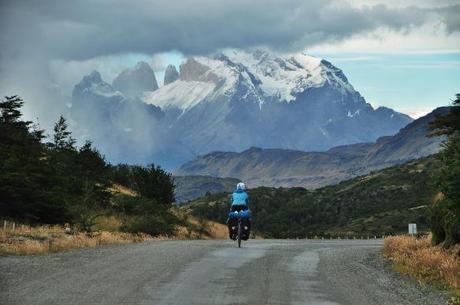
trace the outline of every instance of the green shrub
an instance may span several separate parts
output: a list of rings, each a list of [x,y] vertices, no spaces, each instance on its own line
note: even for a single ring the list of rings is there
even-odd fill
[[[433,244],[438,244],[442,242],[446,239],[446,232],[444,224],[444,218],[445,218],[447,199],[443,199],[435,202],[430,206],[429,211],[429,222],[431,231],[433,236],[432,239]]]
[[[176,228],[177,220],[172,214],[168,213],[162,213],[160,214],[152,214],[140,216],[135,216],[126,221],[122,227],[122,231],[133,233],[144,233],[148,234],[152,236],[157,236],[161,235],[170,236],[174,234]]]
[[[438,116],[429,126],[434,130],[433,135],[446,135],[447,137],[443,144],[443,149],[439,154],[440,165],[435,179],[438,189],[443,193],[443,199],[434,202],[430,210],[430,222],[434,237],[433,240],[436,244],[443,243],[444,247],[450,247],[455,244],[460,243],[460,94],[457,94],[456,99],[449,111],[449,113],[443,116]]]

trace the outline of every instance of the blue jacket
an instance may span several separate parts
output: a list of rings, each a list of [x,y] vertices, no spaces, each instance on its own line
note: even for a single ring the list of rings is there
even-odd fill
[[[237,205],[245,205],[247,206],[249,202],[249,198],[247,193],[245,191],[241,190],[235,190],[232,195],[232,202],[231,204],[232,206]]]

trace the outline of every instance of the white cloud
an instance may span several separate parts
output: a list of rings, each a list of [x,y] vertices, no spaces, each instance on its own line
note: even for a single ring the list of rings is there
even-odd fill
[[[152,57],[151,64],[153,70],[158,71],[165,70],[168,64],[169,63],[165,62],[164,57],[162,54],[156,54]]]
[[[356,7],[371,6],[382,4],[392,8],[402,8],[412,6],[424,8],[435,8],[450,5],[454,5],[459,4],[460,1],[456,0],[397,0],[351,0],[350,3]]]
[[[406,114],[415,119],[416,119],[425,115],[433,111],[434,110],[433,106],[408,105],[402,105],[400,106],[392,106],[392,110],[393,109],[397,111]],[[384,106],[388,107],[388,103],[373,100],[369,102],[372,106],[375,109],[379,107]]]
[[[328,42],[320,44],[310,48],[309,51],[313,52],[332,53],[341,53],[345,52],[362,53],[431,53],[454,52],[460,51],[460,32],[454,32],[450,34],[446,34],[446,30],[444,25],[436,21],[433,21],[417,27],[412,28],[409,33],[406,31],[397,31],[385,28],[380,28],[371,33],[356,35],[340,42]]]
[[[103,56],[86,60],[52,60],[49,64],[50,74],[53,82],[57,83],[61,87],[63,91],[70,95],[74,85],[78,83],[82,78],[84,76],[95,70],[99,71],[104,81],[109,83],[124,69],[133,67],[138,61],[149,61],[149,56],[140,54],[126,54],[120,55]]]
[[[425,115],[433,111],[434,109],[431,107],[419,107],[415,106],[413,107],[404,107],[400,109],[396,109],[396,110],[406,114],[415,119],[416,119]]]

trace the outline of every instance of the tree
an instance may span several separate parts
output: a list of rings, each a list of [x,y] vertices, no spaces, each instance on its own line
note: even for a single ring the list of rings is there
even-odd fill
[[[75,162],[76,163],[74,175],[75,177],[74,183],[75,183],[74,189],[76,190],[74,197],[79,198],[79,202],[72,207],[75,222],[86,231],[90,231],[95,222],[98,217],[103,215],[110,205],[110,193],[107,191],[110,184],[109,166],[102,155],[93,147],[91,142],[87,141],[78,151]]]
[[[0,216],[9,218],[23,222],[52,224],[70,222],[78,225],[84,230],[91,230],[96,218],[107,213],[120,213],[127,216],[124,229],[133,232],[144,232],[154,234],[169,234],[173,232],[178,219],[169,209],[174,199],[174,187],[171,175],[153,164],[147,167],[122,165],[112,168],[98,150],[89,142],[78,148],[65,119],[62,115],[54,126],[54,132],[51,143],[43,143],[43,131],[33,127],[32,122],[23,120],[21,110],[24,101],[17,96],[10,96],[0,102]],[[108,190],[113,179],[137,190],[140,196],[128,197],[117,203]]]
[[[438,157],[441,162],[441,165],[436,176],[436,183],[442,194],[441,198],[432,204],[429,214],[433,236],[433,242],[436,244],[443,243],[445,247],[449,247],[456,243],[460,243],[460,94],[457,94],[448,114],[436,117],[434,121],[430,123],[430,128],[433,130],[432,135],[446,135],[447,139],[442,144],[443,148]]]
[[[51,178],[48,174],[46,168],[46,157],[42,141],[44,131],[32,128],[32,122],[22,120],[22,114],[20,109],[23,105],[22,99],[17,96],[11,96],[0,102],[0,211],[4,216],[28,222],[49,222],[56,221],[64,212],[63,207],[59,205],[58,201],[52,200],[47,187],[47,181]]]
[[[61,115],[57,123],[55,124],[54,129],[53,144],[56,149],[74,149],[75,141],[76,140],[71,137],[71,133],[72,132],[68,131],[68,125],[64,117]]]
[[[431,135],[446,135],[448,136],[456,134],[460,132],[460,94],[456,94],[456,99],[452,101],[452,105],[450,109],[448,114],[444,115],[440,115],[435,118],[432,122],[430,122],[429,126],[432,131]]]
[[[174,199],[174,186],[172,176],[160,167],[152,164],[146,167],[121,165],[117,166],[112,169],[112,177],[118,182],[128,182],[130,187],[137,191],[138,196],[129,198],[125,198],[116,206],[130,216],[124,220],[123,230],[130,232],[144,232],[152,235],[165,234],[172,234],[176,226],[180,221],[176,215],[169,210]]]
[[[32,123],[27,121],[25,122],[20,120],[22,114],[20,110],[24,103],[22,99],[16,95],[11,97],[6,96],[4,101],[0,102],[0,123],[4,126],[12,125],[13,126],[18,126],[27,127]]]
[[[175,201],[174,192],[174,185],[172,175],[163,170],[161,167],[151,164],[146,167],[142,167],[138,166],[133,167],[132,172],[133,180],[137,191],[144,197],[157,200],[161,204],[169,205]]]

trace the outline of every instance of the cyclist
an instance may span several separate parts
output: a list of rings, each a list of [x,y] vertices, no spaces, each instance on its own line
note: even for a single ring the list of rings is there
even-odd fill
[[[237,183],[236,189],[233,193],[231,199],[231,206],[230,211],[234,212],[235,211],[240,211],[248,209],[249,197],[246,191],[246,186],[243,182]],[[235,233],[236,226],[235,219],[228,219],[229,239],[236,239]],[[249,237],[250,227],[250,221],[248,220],[245,224],[246,237]]]

